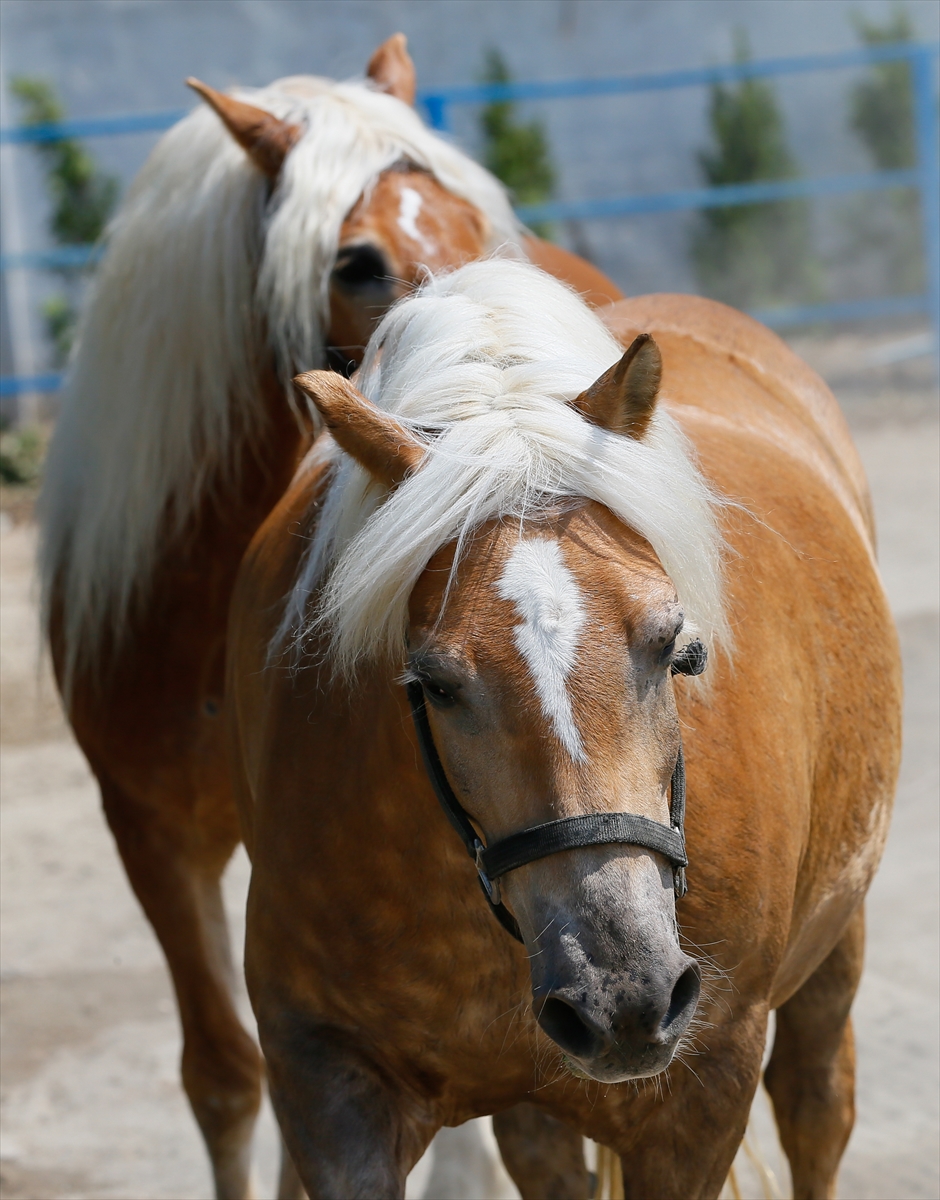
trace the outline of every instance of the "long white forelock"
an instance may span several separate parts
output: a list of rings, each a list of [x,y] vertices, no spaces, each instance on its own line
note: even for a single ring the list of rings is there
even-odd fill
[[[692,462],[685,437],[667,414],[657,410],[642,441],[608,433],[587,421],[569,404],[624,352],[594,314],[568,288],[526,264],[494,261],[471,264],[432,282],[388,313],[369,346],[358,383],[362,392],[420,435],[433,431],[422,466],[390,495],[338,449],[336,473],[275,641],[292,635],[302,644],[314,630],[327,630],[334,662],[341,673],[352,674],[360,660],[382,657],[402,661],[408,598],[431,556],[456,538],[459,549],[477,526],[492,518],[530,519],[578,497],[597,501],[649,540],[673,581],[690,622],[710,644],[728,638],[721,588],[723,544],[714,512],[718,501]],[[310,596],[321,588],[315,613],[308,612]]]
[[[325,297],[342,221],[383,169],[404,157],[431,171],[444,187],[479,207],[489,224],[492,245],[517,238],[519,228],[501,186],[477,164],[425,127],[409,107],[366,84],[342,84],[300,76],[240,96],[304,128],[303,135],[288,156],[275,194],[214,113],[202,103],[161,139],[137,177],[108,231],[108,249],[86,304],[45,474],[41,566],[46,615],[54,583],[69,597],[63,608],[67,690],[77,662],[92,663],[104,632],[120,636],[135,597],[145,590],[161,540],[183,527],[213,479],[234,477],[239,445],[256,430],[261,417],[257,368],[265,349],[252,335],[264,323],[284,376],[322,364]]]

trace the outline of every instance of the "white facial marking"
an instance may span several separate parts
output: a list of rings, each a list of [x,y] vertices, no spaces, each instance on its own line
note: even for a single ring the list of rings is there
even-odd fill
[[[555,732],[575,763],[586,762],[581,736],[574,722],[566,681],[575,663],[580,632],[586,619],[578,583],[565,563],[558,542],[543,538],[519,541],[509,557],[497,586],[499,596],[513,602],[523,623],[515,627],[514,640],[532,675],[544,714],[551,722]]]
[[[422,246],[426,252],[434,249],[434,244],[426,239],[416,225],[416,219],[423,206],[423,197],[415,190],[408,187],[403,187],[400,194],[400,208],[397,224],[407,236]]]

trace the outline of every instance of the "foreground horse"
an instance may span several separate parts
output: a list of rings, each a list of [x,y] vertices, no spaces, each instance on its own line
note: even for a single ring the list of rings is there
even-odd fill
[[[260,1097],[261,1066],[257,1049],[238,1019],[231,992],[232,969],[218,880],[240,836],[224,753],[221,721],[226,612],[236,569],[251,536],[289,482],[310,435],[289,405],[282,382],[303,367],[356,363],[373,324],[428,269],[450,268],[522,236],[500,184],[472,161],[425,128],[413,111],[414,72],[400,34],[375,53],[364,85],[296,76],[240,100],[194,84],[210,104],[193,112],[158,143],[117,217],[88,311],[47,466],[42,508],[46,610],[55,665],[74,731],[101,785],[104,807],[131,883],[162,944],[173,978],[183,1026],[183,1082],[209,1149],[219,1196],[247,1195],[248,1143]],[[597,271],[556,249],[522,237],[523,246],[600,302],[619,294]]]
[[[581,302],[529,266],[493,262],[465,267],[392,310],[376,335],[355,386],[337,376],[314,372],[301,380],[334,437],[320,442],[249,548],[232,601],[228,689],[243,826],[252,861],[245,966],[279,1121],[310,1197],[400,1197],[406,1174],[438,1128],[525,1101],[620,1154],[628,1198],[717,1197],[745,1129],[772,1009],[777,1031],[766,1077],[797,1197],[829,1197],[853,1119],[853,1049],[849,1011],[862,965],[863,898],[884,844],[899,756],[899,670],[896,638],[876,568],[865,482],[834,399],[768,330],[719,304],[679,296],[621,302],[609,318],[630,347],[625,354]],[[688,773],[686,840],[682,838],[682,744]],[[542,1195],[539,1182],[515,1171],[525,1197]],[[671,676],[703,667],[710,648],[708,682]]]

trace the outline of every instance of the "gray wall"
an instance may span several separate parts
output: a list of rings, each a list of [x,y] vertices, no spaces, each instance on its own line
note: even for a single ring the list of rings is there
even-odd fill
[[[237,82],[260,86],[281,75],[308,72],[343,77],[361,72],[374,46],[398,29],[406,33],[423,87],[475,81],[487,45],[499,46],[517,78],[546,80],[644,72],[728,61],[733,27],[748,29],[755,57],[849,49],[858,43],[850,21],[853,10],[881,19],[891,11],[887,0],[341,0],[10,0],[0,3],[0,30],[5,74],[41,75],[55,82],[72,117],[187,106],[193,100],[181,81],[191,73],[218,87]],[[642,97],[583,99],[530,106],[547,121],[565,199],[690,186],[698,182],[695,151],[706,138],[704,89],[697,88]],[[596,259],[627,290],[695,289],[686,258],[691,217],[681,214],[589,223],[582,230]],[[852,72],[782,78],[777,85],[794,148],[807,173],[865,168],[869,164],[846,130],[845,94]],[[16,180],[29,247],[46,245],[41,184],[32,155],[17,150]],[[92,146],[102,163],[129,179],[155,140],[150,135],[96,140]],[[923,40],[937,39],[940,11],[937,0],[908,0],[907,7]],[[473,111],[456,113],[455,133],[471,151],[477,142]],[[0,119],[5,126],[15,120],[15,109],[4,94]],[[36,297],[49,285],[36,278],[30,285]]]

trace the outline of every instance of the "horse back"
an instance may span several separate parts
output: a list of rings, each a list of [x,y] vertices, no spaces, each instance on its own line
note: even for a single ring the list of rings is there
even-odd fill
[[[641,332],[652,333],[664,355],[663,398],[680,406],[699,408],[741,430],[754,430],[775,441],[782,449],[799,456],[824,480],[874,546],[874,523],[869,491],[864,471],[839,405],[824,381],[773,332],[747,315],[718,302],[691,295],[662,293],[617,301],[598,313],[620,342],[627,344]]]

